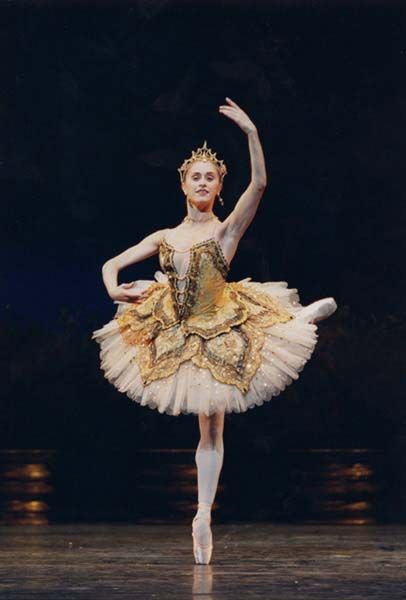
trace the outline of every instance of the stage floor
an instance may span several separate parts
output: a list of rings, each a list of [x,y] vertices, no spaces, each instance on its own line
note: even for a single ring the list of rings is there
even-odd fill
[[[386,598],[404,600],[406,596],[406,525],[339,526],[335,525],[300,525],[259,523],[216,524],[213,519],[214,550],[211,565],[194,565],[189,524],[65,524],[33,526],[0,525],[0,600],[17,599],[92,599],[96,600],[120,598],[137,599],[175,599],[198,598],[213,599],[310,600],[338,598],[342,600]]]

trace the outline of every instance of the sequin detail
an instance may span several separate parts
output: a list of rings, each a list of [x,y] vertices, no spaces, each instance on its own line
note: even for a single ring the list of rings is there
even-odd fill
[[[250,382],[260,365],[260,352],[264,343],[264,329],[278,323],[283,323],[295,318],[276,299],[267,294],[251,289],[242,282],[226,282],[229,266],[216,240],[210,239],[191,246],[187,272],[182,277],[178,276],[173,260],[175,249],[166,242],[161,243],[159,257],[161,267],[168,277],[168,283],[154,283],[148,289],[147,297],[140,303],[130,307],[116,317],[123,338],[127,344],[143,346],[135,357],[144,385],[175,373],[183,362],[190,360],[197,366],[209,369],[213,376],[220,382],[237,386],[244,393],[248,391]],[[180,293],[177,284],[179,279],[185,282]]]

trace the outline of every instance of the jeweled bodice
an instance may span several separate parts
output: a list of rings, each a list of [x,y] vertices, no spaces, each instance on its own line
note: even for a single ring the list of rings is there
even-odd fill
[[[161,268],[168,277],[173,303],[180,320],[195,315],[212,312],[222,305],[224,290],[229,267],[219,244],[213,237],[191,246],[186,252],[177,250],[170,244],[164,240],[160,245],[159,258]]]
[[[137,363],[145,383],[172,375],[183,362],[190,360],[197,366],[208,369],[220,382],[236,384],[242,391],[247,391],[250,382],[260,363],[260,353],[264,339],[263,329],[279,322],[286,322],[294,317],[267,294],[251,288],[249,283],[225,281],[230,269],[219,244],[213,237],[195,244],[186,251],[178,250],[166,241],[161,242],[159,253],[160,266],[169,280],[151,283],[142,302],[135,303],[117,317],[121,334],[128,344],[138,346],[143,349],[137,355]]]

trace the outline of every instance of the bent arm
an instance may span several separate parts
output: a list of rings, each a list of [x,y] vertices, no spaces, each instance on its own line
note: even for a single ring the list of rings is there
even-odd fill
[[[251,180],[248,186],[239,199],[235,207],[228,217],[224,220],[225,230],[225,236],[240,239],[250,224],[254,217],[267,184],[267,178],[264,155],[256,127],[249,130],[247,134],[248,138],[251,168]]]
[[[166,230],[159,230],[149,235],[137,244],[131,247],[114,257],[106,261],[102,267],[102,273],[103,281],[109,294],[117,285],[117,280],[118,272],[127,266],[141,261],[158,253],[160,245]]]

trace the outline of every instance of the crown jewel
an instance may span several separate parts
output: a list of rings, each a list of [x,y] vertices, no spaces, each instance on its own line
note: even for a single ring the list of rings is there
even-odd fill
[[[180,175],[181,181],[184,182],[187,170],[193,162],[200,161],[210,161],[215,164],[218,169],[220,177],[221,183],[224,177],[227,173],[227,169],[224,161],[217,158],[217,153],[213,153],[211,149],[207,147],[207,141],[205,140],[203,146],[192,152],[192,156],[187,159],[183,162],[180,168],[177,169]]]

